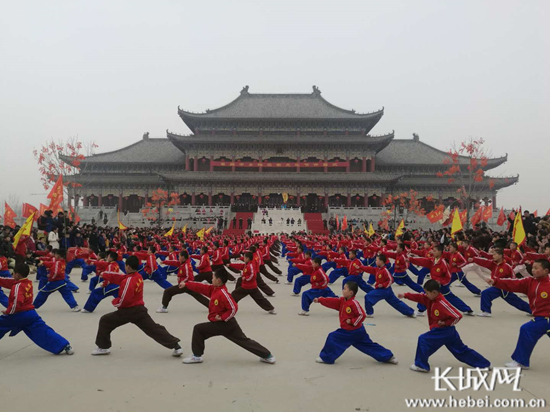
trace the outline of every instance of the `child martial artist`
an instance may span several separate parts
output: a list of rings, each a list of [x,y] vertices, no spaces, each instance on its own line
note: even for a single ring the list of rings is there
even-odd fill
[[[309,316],[309,308],[314,299],[320,297],[332,297],[336,298],[336,296],[332,290],[328,286],[329,281],[328,277],[321,266],[322,259],[318,257],[312,260],[312,264],[313,270],[310,279],[312,288],[302,294],[302,301],[301,303],[302,309],[298,314],[302,316]]]
[[[39,315],[37,314],[33,305],[33,288],[32,281],[27,279],[29,272],[29,266],[26,264],[19,264],[15,266],[13,278],[0,278],[0,287],[10,289],[9,302],[6,310],[2,312],[4,316],[0,316],[0,340],[9,331],[11,337],[22,331],[37,345],[43,349],[55,354],[60,354],[64,352],[69,355],[75,354],[68,341],[57,333],[43,321]]]
[[[138,271],[140,263],[137,257],[131,255],[126,261],[126,270],[127,274],[121,274],[110,272],[103,273],[103,279],[113,284],[119,285],[119,296],[112,301],[117,310],[101,317],[96,338],[96,342],[97,347],[92,353],[92,355],[106,355],[110,354],[111,340],[110,336],[112,331],[119,327],[128,323],[134,324],[150,337],[165,347],[173,350],[172,356],[181,356],[183,352],[179,343],[180,339],[171,335],[164,326],[155,323],[148,313],[143,301],[143,279]]]
[[[0,278],[7,278],[11,279],[13,277],[12,276],[9,270],[8,263],[7,259],[1,251],[0,252]],[[9,303],[9,300],[7,295],[0,289],[0,305],[7,307]]]
[[[375,280],[374,289],[365,295],[365,305],[367,317],[371,318],[374,314],[374,306],[379,300],[384,300],[400,313],[404,315],[412,318],[416,317],[414,309],[413,309],[398,299],[395,295],[392,289],[393,278],[386,267],[387,263],[387,257],[382,254],[377,256],[375,263],[377,268],[367,267],[363,267],[363,270],[375,276]]]
[[[201,282],[205,280],[209,283],[212,283],[212,274],[213,274],[209,257],[208,252],[208,246],[203,246],[200,250],[200,255],[191,255],[191,258],[200,259],[200,262],[196,269],[198,270],[198,274],[195,278],[195,282]]]
[[[215,336],[223,336],[239,346],[260,357],[260,361],[271,364],[274,364],[276,360],[270,351],[255,341],[249,338],[244,334],[235,318],[238,309],[238,305],[226,289],[227,277],[227,271],[218,271],[214,273],[212,280],[212,285],[206,285],[196,282],[180,283],[179,287],[186,287],[192,291],[200,293],[210,298],[208,322],[195,325],[192,338],[192,356],[183,359],[183,363],[187,364],[198,363],[202,363],[206,340]]]
[[[97,288],[95,286],[90,295],[81,312],[82,313],[89,313],[93,312],[99,303],[104,299],[110,296],[114,298],[118,297],[119,285],[113,284],[104,279],[101,287]],[[95,263],[97,275],[90,281],[90,285],[96,285],[102,278],[103,273],[120,273],[120,268],[117,262],[117,252],[109,252],[108,261],[99,261]],[[99,265],[101,264],[106,264],[103,266]]]
[[[497,287],[493,286],[486,289],[481,292],[481,312],[477,315],[481,317],[491,317],[492,301],[501,297],[510,305],[526,313],[531,314],[530,305],[514,293],[512,291],[502,290]],[[515,275],[511,266],[504,261],[504,257],[503,250],[495,247],[492,251],[493,261],[486,259],[477,257],[473,259],[475,264],[485,268],[491,270],[491,279],[514,279]]]
[[[521,279],[514,279],[492,278],[488,279],[487,283],[504,291],[515,292],[527,294],[534,318],[530,321],[521,326],[518,340],[516,348],[512,356],[512,361],[504,365],[509,368],[520,368],[529,369],[530,363],[530,357],[535,346],[539,339],[550,331],[550,281],[549,277],[550,267],[550,262],[546,259],[540,259],[533,262],[532,273],[533,277],[529,277]]]
[[[315,298],[314,302],[339,311],[340,328],[328,335],[326,342],[315,362],[322,363],[332,364],[351,346],[381,362],[397,364],[397,360],[391,351],[372,341],[367,333],[363,324],[366,316],[364,311],[355,298],[359,286],[354,282],[351,281],[346,283],[342,292],[343,297]]]
[[[238,270],[242,272],[241,282],[232,293],[232,296],[237,303],[246,296],[250,296],[261,308],[271,314],[276,314],[275,309],[268,299],[265,298],[258,288],[256,280],[257,272],[256,266],[253,261],[254,256],[252,252],[244,252],[244,264],[230,264],[229,268]]]
[[[165,290],[173,285],[169,282],[168,282],[162,268],[159,267],[156,260],[155,250],[156,249],[152,246],[148,248],[146,264],[140,272],[144,280],[147,279],[152,280]]]
[[[398,295],[399,298],[405,298],[421,304],[427,308],[430,331],[419,336],[415,360],[415,363],[410,366],[411,370],[419,372],[429,372],[430,368],[428,361],[429,357],[444,345],[458,360],[467,364],[475,368],[490,368],[490,362],[477,352],[464,344],[461,339],[454,325],[462,319],[461,313],[448,302],[440,291],[441,288],[440,283],[433,279],[429,279],[424,286],[425,294],[421,294],[407,293]]]
[[[39,266],[44,265],[47,269],[47,281],[44,286],[41,287],[34,301],[34,305],[35,309],[40,308],[47,300],[51,293],[58,291],[69,306],[73,312],[80,312],[80,308],[74,298],[72,293],[69,288],[65,279],[65,270],[66,264],[63,256],[64,254],[62,250],[55,249],[53,250],[54,258],[49,261],[40,262]]]
[[[178,256],[178,261],[165,260],[165,264],[169,265],[169,266],[178,268],[177,277],[178,275],[178,284],[165,289],[162,298],[162,306],[155,312],[160,313],[168,313],[168,306],[173,296],[185,293],[190,295],[205,307],[209,307],[209,299],[199,293],[193,292],[185,288],[180,288],[179,284],[183,282],[194,281],[194,275],[191,260],[187,251],[181,251]]]

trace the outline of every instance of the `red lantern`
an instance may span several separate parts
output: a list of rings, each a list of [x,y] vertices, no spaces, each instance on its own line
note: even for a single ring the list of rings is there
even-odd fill
[[[340,198],[340,196],[336,196],[336,200],[339,200]]]
[[[129,198],[130,197],[126,196],[125,195],[124,200],[128,200]]]
[[[110,200],[114,197],[112,195],[108,195],[108,199]]]
[[[263,198],[268,199],[269,199],[269,196],[266,196]]]
[[[356,196],[356,200],[360,200],[360,196]]]
[[[376,200],[377,196],[375,195],[372,196],[373,200]]]
[[[324,196],[319,195],[319,197],[318,195],[319,199],[323,199]]]
[[[240,199],[240,195],[238,195],[237,194],[236,199]]]
[[[220,194],[218,197],[221,199],[222,197],[223,199],[223,195]]]
[[[206,161],[207,160],[203,157],[201,160],[202,163],[205,163]]]
[[[251,197],[254,199],[256,199],[256,196],[254,195]]]
[[[294,196],[289,196],[289,199],[294,199]]]
[[[200,194],[199,198],[200,197],[201,200],[204,196],[203,194]]]
[[[354,163],[357,163],[358,161],[358,159],[354,159]]]
[[[140,196],[138,196],[138,200],[141,200],[143,198]]]
[[[182,197],[185,198],[187,197],[187,194],[183,194]]]

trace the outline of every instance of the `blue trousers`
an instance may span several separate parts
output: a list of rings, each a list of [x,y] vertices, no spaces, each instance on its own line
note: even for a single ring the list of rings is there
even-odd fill
[[[110,284],[106,287],[97,288],[93,290],[84,306],[84,309],[89,312],[93,312],[96,308],[99,303],[104,299],[110,296],[114,297],[118,297],[119,285]]]
[[[65,277],[65,281],[69,290],[72,292],[73,291],[78,291],[79,289],[79,287],[70,280],[70,276],[66,274]]]
[[[152,280],[164,289],[166,289],[174,285],[171,284],[171,283],[166,280],[159,268],[150,275],[149,275],[143,270],[139,271],[144,280]]]
[[[481,292],[481,310],[488,313],[491,313],[492,301],[500,297],[502,297],[507,303],[516,308],[527,313],[531,313],[530,305],[515,294],[511,292],[507,292],[495,287],[489,287]]]
[[[412,264],[410,264],[408,269],[415,275],[417,276],[417,283],[422,286],[424,283],[425,278],[430,272],[431,271],[427,268],[418,268]]]
[[[69,343],[67,340],[58,334],[42,320],[35,310],[20,312],[12,315],[0,316],[0,340],[6,333],[10,332],[10,336],[14,336],[22,331],[37,345],[43,349],[52,353],[57,354],[61,353]]]
[[[44,281],[45,279],[47,282],[47,270],[45,266],[38,266],[37,271],[36,279],[40,281]]]
[[[79,267],[84,268],[84,266],[86,266],[84,259],[80,258],[76,259],[74,259],[66,264],[66,265],[65,273],[69,275],[74,267]]]
[[[7,308],[9,304],[9,300],[8,295],[6,295],[3,291],[1,287],[0,288],[0,305],[1,305]],[[0,277],[7,278],[12,278],[11,272],[7,271],[0,271]]]
[[[86,265],[82,268],[81,279],[82,281],[88,280],[88,276],[93,272],[96,272],[96,266],[94,265]]]
[[[336,268],[330,273],[329,278],[329,283],[333,283],[338,279],[343,276],[345,277],[348,276],[348,269],[346,268]]]
[[[368,315],[372,315],[374,312],[374,306],[377,302],[381,300],[385,300],[389,304],[395,309],[405,316],[412,316],[414,313],[414,309],[413,309],[396,297],[391,287],[386,288],[375,289],[368,293],[365,297],[365,310]]]
[[[451,275],[451,280],[449,284],[450,286],[454,281],[458,280],[472,293],[476,295],[480,295],[482,291],[478,288],[468,280],[464,272],[460,271],[461,272],[453,273]]]
[[[326,287],[328,288],[322,289],[310,289],[302,294],[302,310],[309,311],[310,306],[315,298],[324,297],[337,297],[330,288]]]
[[[511,358],[522,365],[529,367],[530,365],[530,357],[535,346],[539,339],[546,334],[550,338],[550,318],[536,317],[535,318],[521,326],[518,340],[516,348]]]
[[[76,302],[72,293],[67,286],[66,282],[63,280],[61,281],[47,282],[39,291],[33,303],[36,309],[40,308],[46,301],[52,292],[59,291],[60,293],[67,304],[72,308],[78,306]]]
[[[295,276],[301,273],[301,270],[296,267],[292,266],[291,265],[288,269],[287,276],[287,280],[288,282],[292,282]]]
[[[89,288],[90,291],[93,292],[97,286],[101,279],[99,276],[95,276],[90,279]]]
[[[381,362],[387,362],[393,357],[393,353],[379,344],[372,341],[365,329],[363,325],[355,330],[346,330],[341,328],[329,334],[323,348],[320,353],[321,359],[328,364],[332,364],[351,346]]]
[[[293,290],[293,293],[298,294],[301,292],[302,287],[310,283],[310,275],[302,275],[295,279]]]
[[[486,368],[490,366],[490,362],[476,351],[466,346],[462,341],[455,327],[449,327],[435,328],[419,336],[415,360],[415,365],[426,370],[430,370],[430,366],[428,362],[430,356],[443,346],[446,346],[456,359],[474,368]]]
[[[164,268],[164,271],[167,276],[168,275],[173,273],[177,273],[179,271],[179,267],[169,266],[168,266]]]
[[[334,262],[326,261],[326,262],[321,265],[321,266],[325,272],[329,272],[328,271],[331,267],[332,269],[336,269],[336,262]]]
[[[362,275],[349,275],[344,278],[342,285],[342,290],[347,282],[353,282],[357,283],[358,287],[366,293],[368,293],[375,289],[374,288],[366,282],[364,280]]]
[[[126,273],[125,266],[125,262],[123,260],[119,260],[118,262],[117,260],[117,263],[119,267],[120,270],[124,273]]]
[[[424,291],[423,287],[413,281],[406,272],[396,272],[393,276],[396,283],[400,285],[404,284],[413,290],[419,293],[424,293]]]

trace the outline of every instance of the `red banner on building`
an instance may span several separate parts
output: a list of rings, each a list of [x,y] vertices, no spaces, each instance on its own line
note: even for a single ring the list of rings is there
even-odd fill
[[[211,161],[212,166],[237,167],[259,167],[260,165],[263,167],[272,167],[276,168],[283,167],[298,167],[302,168],[315,167],[349,167],[349,161],[329,162],[320,161],[318,162],[271,162],[265,161],[261,162],[255,161],[251,162],[229,161]]]

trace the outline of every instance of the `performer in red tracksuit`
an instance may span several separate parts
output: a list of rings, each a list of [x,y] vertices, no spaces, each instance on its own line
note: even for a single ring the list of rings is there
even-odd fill
[[[189,364],[194,363],[202,363],[206,340],[215,336],[223,336],[245,349],[258,356],[262,362],[274,364],[276,360],[270,351],[255,341],[249,338],[244,334],[235,318],[238,308],[237,304],[226,288],[227,278],[227,272],[218,271],[214,275],[212,281],[212,285],[206,285],[195,282],[184,283],[180,283],[180,287],[186,287],[191,290],[202,294],[210,298],[209,312],[208,317],[209,322],[198,324],[194,326],[192,341],[192,349],[193,355],[183,360],[183,363]]]
[[[191,255],[191,258],[200,259],[200,263],[196,268],[199,273],[195,278],[195,282],[201,282],[205,279],[208,283],[212,283],[212,270],[208,253],[208,246],[203,246],[200,251],[200,255]]]
[[[302,293],[302,300],[301,305],[302,309],[298,314],[302,316],[309,316],[309,309],[311,304],[315,298],[324,297],[332,297],[336,298],[336,296],[332,290],[328,287],[329,279],[321,266],[322,259],[318,257],[312,259],[312,273],[310,278],[311,284],[311,289]]]
[[[9,300],[7,308],[0,317],[0,340],[6,333],[10,332],[10,336],[16,336],[21,330],[37,345],[43,349],[52,353],[57,354],[64,352],[69,355],[75,354],[68,341],[57,333],[50,327],[46,324],[36,312],[33,303],[33,288],[32,281],[27,279],[29,272],[29,266],[23,263],[15,266],[13,278],[0,278],[0,287],[10,289]]]
[[[242,271],[241,284],[231,293],[236,302],[238,302],[246,296],[250,296],[261,308],[271,314],[276,314],[275,309],[268,299],[265,298],[259,290],[256,280],[257,273],[256,268],[253,262],[254,255],[250,252],[245,252],[244,257],[244,264],[230,264],[229,267],[237,270]]]
[[[166,276],[162,269],[158,265],[156,260],[155,249],[152,245],[148,250],[145,266],[143,268],[140,272],[144,280],[147,279],[152,280],[165,290],[173,285],[166,280]]]
[[[550,262],[546,259],[538,259],[533,264],[532,271],[533,277],[518,279],[514,279],[492,278],[487,280],[487,283],[502,290],[527,294],[534,319],[521,326],[518,340],[516,348],[512,356],[512,361],[504,365],[509,368],[515,368],[520,367],[528,370],[530,363],[530,358],[533,350],[536,344],[541,337],[549,334],[550,328],[550,280],[549,276],[550,268]]]
[[[172,356],[181,356],[183,352],[179,343],[180,339],[171,335],[164,326],[155,323],[148,313],[143,301],[143,279],[138,271],[140,263],[137,257],[131,255],[126,261],[126,268],[127,274],[108,272],[103,273],[104,280],[120,286],[118,297],[111,302],[118,310],[101,317],[96,338],[97,349],[92,352],[92,355],[106,355],[110,353],[111,341],[110,335],[112,331],[119,327],[128,323],[133,323],[146,334],[159,343],[167,348],[173,349]]]
[[[342,292],[343,297],[315,298],[314,302],[339,311],[340,329],[333,332],[328,335],[326,342],[315,362],[332,364],[351,346],[381,362],[396,364],[398,363],[392,352],[379,344],[372,341],[367,333],[363,324],[366,317],[365,312],[355,298],[358,288],[355,282],[350,281],[346,283]]]
[[[194,277],[192,265],[187,251],[181,251],[178,256],[179,256],[177,261],[167,260],[164,263],[172,267],[178,267],[177,277],[178,275],[178,284],[165,289],[162,298],[162,306],[155,312],[160,313],[168,313],[168,306],[173,296],[185,293],[190,295],[205,307],[209,307],[209,299],[198,293],[190,291],[186,288],[179,288],[179,283],[193,281]]]
[[[425,294],[419,294],[407,293],[398,295],[399,298],[405,298],[421,304],[427,308],[430,331],[421,335],[418,340],[415,363],[410,366],[411,370],[419,372],[429,372],[430,368],[428,361],[429,357],[444,345],[458,360],[467,364],[475,368],[490,368],[490,362],[477,352],[464,344],[454,326],[462,319],[461,313],[448,302],[440,291],[441,285],[436,280],[432,279],[426,282],[424,286]]]

